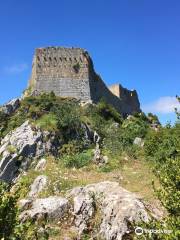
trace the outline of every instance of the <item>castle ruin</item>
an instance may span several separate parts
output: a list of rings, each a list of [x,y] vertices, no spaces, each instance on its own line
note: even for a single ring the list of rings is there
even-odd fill
[[[31,78],[29,82],[29,86],[33,91],[42,92],[49,92],[53,91],[57,96],[66,97],[76,98],[82,101],[96,103],[103,99],[107,102],[115,107],[121,114],[126,115],[131,114],[134,112],[140,112],[140,106],[137,93],[135,90],[131,91],[124,88],[119,84],[113,85],[108,88],[103,81],[99,75],[95,72],[92,61],[87,51],[80,48],[47,47],[36,49],[33,61]]]

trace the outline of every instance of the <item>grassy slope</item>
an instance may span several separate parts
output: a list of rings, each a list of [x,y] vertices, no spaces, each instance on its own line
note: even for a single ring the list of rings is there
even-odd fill
[[[120,183],[120,185],[130,191],[135,193],[144,200],[149,202],[152,205],[159,208],[160,204],[155,195],[152,186],[152,179],[158,184],[158,182],[156,178],[152,172],[150,166],[143,160],[137,160],[130,158],[126,156],[124,159],[124,164],[113,170],[109,172],[105,172],[101,171],[99,167],[92,164],[88,166],[79,169],[71,168],[66,168],[60,163],[52,157],[47,158],[47,165],[45,170],[40,172],[36,171],[32,169],[26,175],[22,177],[22,181],[24,185],[22,189],[21,198],[25,197],[29,190],[29,186],[38,175],[47,175],[49,180],[48,186],[44,191],[39,194],[39,197],[47,197],[55,194],[61,196],[65,196],[67,191],[68,190],[76,186],[82,186],[87,184],[99,182],[104,181],[115,181]],[[65,220],[62,226],[62,223],[49,223],[48,226],[51,230],[49,231],[50,235],[50,239],[59,240],[63,239],[64,236],[72,236],[75,234],[69,225],[70,219],[69,219],[67,225]],[[94,221],[99,221],[98,216]]]
[[[47,165],[45,170],[40,172],[33,170],[33,166],[21,179],[22,188],[21,186],[20,198],[26,198],[30,185],[38,175],[47,175],[49,180],[47,188],[39,194],[39,197],[47,197],[53,195],[57,195],[64,196],[68,190],[76,186],[82,186],[87,184],[110,180],[119,182],[121,186],[143,198],[154,206],[159,207],[159,202],[154,193],[152,185],[152,180],[154,180],[155,184],[159,185],[158,181],[151,169],[150,163],[144,159],[140,149],[136,149],[132,143],[135,136],[145,137],[146,131],[149,127],[148,119],[144,116],[138,116],[134,117],[130,120],[123,121],[116,111],[104,103],[100,103],[97,107],[93,106],[89,108],[79,108],[76,103],[67,102],[61,99],[57,99],[52,95],[39,96],[41,97],[25,99],[20,108],[10,119],[4,119],[3,124],[4,129],[1,133],[2,137],[9,131],[20,125],[28,118],[34,124],[45,130],[54,131],[59,131],[61,134],[64,133],[64,140],[69,144],[66,138],[70,126],[72,130],[79,130],[78,123],[83,121],[87,123],[105,139],[104,145],[102,150],[103,154],[107,155],[109,159],[109,163],[105,166],[101,168],[91,162],[84,167],[80,168],[66,168],[61,161],[52,157],[47,157]],[[69,231],[70,226],[66,225],[60,226],[57,224],[50,223],[52,239],[63,239],[63,235]],[[119,129],[112,128],[112,124],[119,122]],[[136,155],[134,160],[133,154]],[[89,146],[90,150],[93,147]],[[129,155],[129,149],[131,151]]]

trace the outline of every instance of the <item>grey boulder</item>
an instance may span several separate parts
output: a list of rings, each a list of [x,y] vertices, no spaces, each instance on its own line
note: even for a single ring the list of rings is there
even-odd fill
[[[40,171],[45,170],[47,161],[45,160],[47,159],[43,158],[39,160],[35,168],[36,171]]]
[[[40,192],[47,186],[48,180],[47,176],[41,175],[37,177],[31,185],[30,187],[30,191],[28,195],[29,198],[33,198],[37,197]]]
[[[49,152],[55,154],[56,150],[56,145],[55,136],[50,133],[46,131],[42,131],[38,128],[32,127],[28,120],[16,129],[8,134],[2,139],[0,149],[0,156],[2,156],[0,162],[0,179],[5,181],[10,182],[16,177],[19,169],[26,170],[31,163],[34,157],[38,158]]]
[[[96,213],[96,209],[99,208],[101,213],[101,220],[99,232],[97,234],[101,237],[107,240],[118,239],[118,240],[122,239],[125,234],[129,232],[129,223],[137,223],[141,221],[148,222],[150,218],[146,210],[145,205],[141,201],[135,194],[131,193],[119,186],[119,184],[115,182],[110,182],[101,182],[100,183],[87,185],[86,187],[78,187],[73,189],[69,194],[70,197],[73,197],[74,205],[74,211],[75,225],[78,229],[79,233],[80,234],[87,230],[89,222],[91,221],[92,217]]]
[[[36,219],[34,220],[40,219],[44,219],[49,218],[47,219],[57,220],[61,219],[68,210],[69,208],[69,204],[67,199],[61,197],[53,196],[49,196],[51,197],[38,199],[33,200],[21,200],[20,205],[22,208],[23,209],[24,209],[26,205],[26,208],[29,208],[21,213],[19,219],[20,217],[21,222],[24,222],[29,219]],[[31,201],[31,205],[30,202],[30,201]]]

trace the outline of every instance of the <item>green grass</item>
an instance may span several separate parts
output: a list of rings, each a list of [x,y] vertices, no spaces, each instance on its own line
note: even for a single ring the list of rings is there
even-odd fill
[[[66,155],[61,158],[60,161],[62,161],[65,167],[69,168],[73,168],[73,167],[77,168],[81,168],[88,165],[92,160],[93,156],[92,151],[90,148],[89,150],[83,151],[83,152],[72,155]]]
[[[26,176],[23,176],[21,181],[22,185],[22,188],[20,192],[21,198],[25,198],[30,190],[30,185],[38,175],[46,175],[48,178],[48,184],[46,188],[41,192],[40,192],[38,197],[41,198],[48,197],[53,195],[65,197],[67,196],[67,191],[75,187],[80,186],[85,186],[88,184],[97,183],[103,181],[112,181],[119,182],[120,186],[121,186],[130,191],[135,193],[139,196],[148,201],[155,206],[159,208],[159,204],[153,190],[152,183],[152,178],[157,185],[159,183],[151,170],[151,166],[144,160],[136,160],[131,158],[126,155],[123,155],[116,159],[111,159],[109,155],[109,165],[107,168],[111,166],[110,171],[106,171],[100,170],[98,165],[91,163],[87,166],[80,168],[68,168],[64,166],[63,162],[60,162],[52,157],[47,157],[47,162],[46,169],[42,171],[36,171],[32,169],[28,171]],[[63,221],[60,226],[56,222],[50,223],[47,224],[51,227],[50,234],[50,238],[48,238],[52,240],[59,239],[63,239],[63,236],[69,236],[75,234],[70,232],[70,227],[72,226],[66,224]],[[92,220],[92,225],[94,228],[98,228],[100,219],[100,214],[101,213],[97,212]],[[68,224],[71,222],[68,219]],[[55,227],[53,230],[53,225]]]
[[[36,125],[42,129],[42,130],[51,131],[57,131],[57,119],[55,115],[51,113],[47,114],[46,114],[42,116],[42,117],[35,121],[35,125]]]
[[[152,182],[154,181],[156,185],[159,185],[157,178],[154,174],[152,170],[152,166],[149,163],[142,159],[141,160],[133,159],[129,159],[124,162],[124,163],[121,174],[122,174],[122,177],[121,186],[130,191],[136,193],[143,198],[148,201],[152,201],[156,200],[156,197],[153,188]]]

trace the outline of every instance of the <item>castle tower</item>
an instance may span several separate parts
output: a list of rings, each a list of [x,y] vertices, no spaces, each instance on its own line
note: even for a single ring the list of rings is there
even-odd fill
[[[93,63],[87,51],[80,48],[47,47],[45,48],[40,48],[36,49],[33,61],[31,78],[29,82],[29,87],[33,90],[37,90],[37,92],[49,92],[53,91],[57,96],[65,97],[69,97],[76,98],[83,101],[91,101],[95,103],[99,101],[103,98],[109,103],[113,105],[118,111],[124,115],[129,114],[140,111],[140,106],[138,98],[136,91],[132,92],[124,88],[120,85],[113,86],[108,89],[104,82],[100,77],[94,70]]]
[[[33,58],[32,74],[29,85],[34,89],[41,92],[49,92],[53,91],[56,95],[64,97],[72,97],[80,99],[86,101],[91,99],[90,95],[89,78],[89,57],[86,51],[79,48],[70,48],[50,47],[45,48],[40,48],[36,49],[34,59]]]

